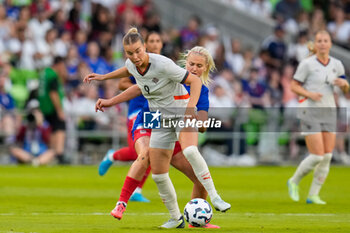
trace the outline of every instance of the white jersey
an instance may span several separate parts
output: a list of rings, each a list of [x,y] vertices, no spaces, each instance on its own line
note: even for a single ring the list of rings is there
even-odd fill
[[[330,57],[328,64],[324,65],[317,59],[316,54],[305,59],[300,63],[294,76],[294,79],[302,83],[302,86],[308,91],[321,93],[323,96],[320,101],[315,101],[308,99],[304,101],[308,107],[334,107],[336,106],[334,98],[334,88],[333,84],[335,79],[345,74],[344,67],[342,63],[337,59]]]
[[[141,90],[143,95],[148,101],[150,110],[155,111],[158,109],[168,109],[168,114],[173,113],[178,113],[175,109],[177,108],[186,109],[188,103],[189,95],[185,87],[181,84],[185,81],[189,74],[189,72],[178,66],[170,59],[164,56],[152,53],[148,53],[149,57],[149,63],[147,68],[142,73],[128,58],[125,64],[130,74],[134,76],[137,84]]]
[[[301,107],[317,109],[324,108],[335,108],[336,106],[334,96],[334,86],[333,84],[335,79],[345,74],[344,67],[340,60],[330,57],[327,64],[322,64],[318,59],[316,55],[313,55],[303,60],[299,65],[294,76],[294,79],[302,83],[303,88],[311,92],[317,92],[323,95],[320,101],[314,101],[310,99],[304,97],[300,97],[299,102]],[[299,111],[305,111],[304,109]]]

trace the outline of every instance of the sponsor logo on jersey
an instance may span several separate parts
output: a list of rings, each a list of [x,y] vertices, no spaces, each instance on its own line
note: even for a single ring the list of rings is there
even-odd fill
[[[156,85],[158,83],[159,79],[155,77],[155,78],[152,79],[152,83],[153,81]]]

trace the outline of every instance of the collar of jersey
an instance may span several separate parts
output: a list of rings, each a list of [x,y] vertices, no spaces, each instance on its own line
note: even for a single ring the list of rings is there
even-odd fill
[[[147,73],[151,65],[151,63],[148,63],[148,65],[143,72],[136,66],[136,68],[139,74],[143,76]]]

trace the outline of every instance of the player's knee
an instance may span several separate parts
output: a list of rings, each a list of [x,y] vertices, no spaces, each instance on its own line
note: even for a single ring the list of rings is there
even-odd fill
[[[186,147],[183,151],[183,153],[186,157],[193,156],[200,153],[199,152],[199,151],[197,146],[190,146]]]
[[[152,176],[153,180],[157,183],[161,183],[166,182],[169,178],[170,180],[169,173],[164,173],[162,174],[152,174]]]

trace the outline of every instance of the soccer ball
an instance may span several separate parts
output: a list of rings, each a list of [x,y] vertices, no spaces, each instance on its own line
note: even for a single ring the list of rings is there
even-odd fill
[[[187,222],[193,226],[198,227],[204,226],[210,222],[213,213],[212,208],[209,203],[205,200],[200,198],[195,198],[197,199],[193,199],[186,204],[184,211],[184,215]]]

